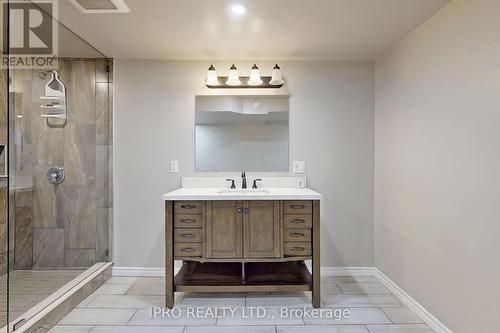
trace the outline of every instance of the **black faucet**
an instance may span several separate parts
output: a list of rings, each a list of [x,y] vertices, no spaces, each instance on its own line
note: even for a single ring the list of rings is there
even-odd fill
[[[236,188],[234,179],[226,179],[226,181],[231,182],[231,187],[229,188],[234,189]]]
[[[242,178],[242,189],[246,189],[247,187],[246,179],[246,175],[245,172],[242,172],[241,176]]]

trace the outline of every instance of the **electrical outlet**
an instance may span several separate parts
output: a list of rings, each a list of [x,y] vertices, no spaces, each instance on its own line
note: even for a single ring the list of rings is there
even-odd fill
[[[306,171],[305,161],[293,161],[293,173],[305,173]]]
[[[171,161],[170,162],[170,173],[178,173],[179,171],[179,162],[174,160],[173,160]]]

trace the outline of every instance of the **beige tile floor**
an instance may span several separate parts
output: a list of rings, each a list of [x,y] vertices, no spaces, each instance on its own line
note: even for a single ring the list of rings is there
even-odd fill
[[[310,307],[310,297],[309,293],[297,294],[212,294],[208,295],[194,294],[177,294],[176,303],[181,313],[178,318],[152,318],[150,307],[161,307],[163,303],[163,278],[112,277],[108,282],[85,300],[54,327],[49,333],[71,332],[76,333],[217,333],[387,333],[429,333],[434,332],[418,316],[405,306],[381,283],[374,277],[343,276],[345,277],[322,277],[322,299],[324,308],[349,309],[351,317],[338,320],[327,318],[284,317],[280,315],[280,307],[299,308]],[[193,318],[187,314],[189,306],[215,309],[215,307],[229,307],[237,309],[234,316]],[[253,307],[260,307],[266,310],[266,316],[262,318],[248,316],[248,311]]]
[[[9,320],[13,321],[35,305],[76,277],[84,271],[79,270],[17,270],[9,273],[9,302],[8,306],[9,312]],[[6,302],[7,300],[6,294],[7,290],[7,275],[0,276],[0,323],[5,323],[7,306]]]

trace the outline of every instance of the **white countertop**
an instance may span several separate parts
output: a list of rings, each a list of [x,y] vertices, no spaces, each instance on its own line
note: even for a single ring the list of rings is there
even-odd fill
[[[275,188],[243,189],[239,188],[235,189],[223,188],[191,188],[180,188],[171,192],[162,195],[162,199],[166,201],[183,200],[320,200],[323,196],[319,193],[307,188],[302,189],[298,188]]]

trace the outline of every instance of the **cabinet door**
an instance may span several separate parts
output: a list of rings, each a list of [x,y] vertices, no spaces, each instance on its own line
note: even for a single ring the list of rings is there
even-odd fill
[[[243,201],[243,221],[244,229],[243,233],[244,245],[244,258],[275,258],[281,256],[280,249],[280,214],[279,201]]]
[[[206,207],[206,256],[209,258],[242,258],[242,224],[241,201],[208,201]]]

